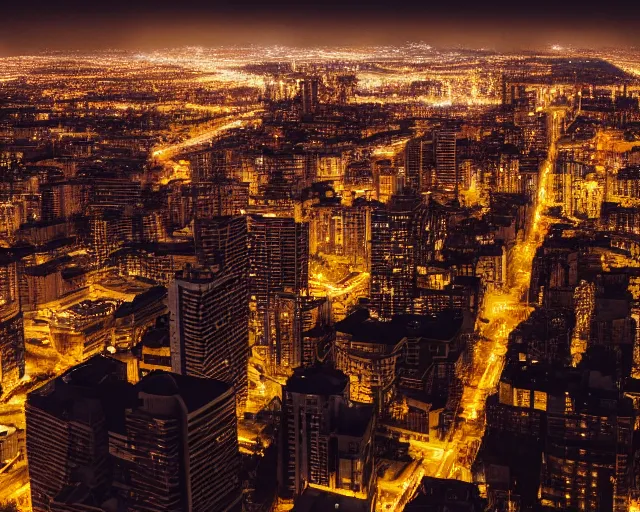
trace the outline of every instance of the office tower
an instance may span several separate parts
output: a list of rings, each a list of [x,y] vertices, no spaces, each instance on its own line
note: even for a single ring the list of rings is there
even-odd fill
[[[420,192],[422,187],[421,182],[423,153],[422,150],[422,140],[418,138],[408,141],[405,147],[405,166],[406,186],[417,192]]]
[[[220,264],[225,270],[239,275],[246,279],[249,262],[248,251],[248,243],[247,218],[243,216],[224,216],[208,219],[196,219],[194,229],[195,244],[199,263],[203,265],[209,265]]]
[[[435,185],[438,190],[448,192],[452,192],[456,190],[458,184],[456,158],[456,133],[451,129],[439,129],[434,131],[434,144],[433,142],[435,157]]]
[[[162,210],[158,208],[154,208],[148,206],[135,211],[131,220],[131,234],[126,237],[129,240],[138,243],[154,243],[167,241],[167,237],[168,229],[166,223],[166,218]]]
[[[82,212],[82,208],[85,202],[86,190],[86,185],[79,182],[69,181],[71,182],[62,182],[50,183],[43,185],[41,190],[42,198],[42,220],[65,219]]]
[[[371,213],[373,208],[371,202],[360,199],[356,199],[351,207],[344,209],[343,232],[343,243],[344,247],[343,252],[355,269],[363,271],[368,271],[370,267],[371,216]]]
[[[140,202],[142,191],[141,183],[126,175],[112,172],[103,172],[91,177],[92,183],[91,191],[89,197],[90,204],[95,208],[100,209],[108,209],[129,207],[134,206]]]
[[[230,386],[220,381],[179,375],[161,371],[152,372],[135,385],[126,382],[126,363],[97,355],[83,364],[76,366],[28,395],[26,407],[27,427],[26,431],[33,510],[37,512],[55,512],[113,510],[127,510],[132,512],[239,511],[241,496],[234,393]]]
[[[419,193],[430,190],[433,186],[435,161],[434,156],[433,142],[422,138],[418,138],[408,141],[405,147],[405,187]]]
[[[343,255],[344,239],[344,208],[340,205],[339,201],[326,201],[313,205],[309,213],[310,253],[314,255],[320,253],[331,255],[339,256]]]
[[[243,286],[238,276],[230,272],[188,267],[183,272],[179,272],[169,288],[169,297],[172,371],[184,375],[217,379],[232,385],[235,389],[239,413],[243,410],[247,395],[247,370],[249,346],[248,335],[248,306],[245,295],[238,292],[238,285]]]
[[[495,176],[495,192],[514,194],[524,193],[522,176],[519,171],[519,156],[518,149],[514,146],[505,146],[502,150],[496,163]]]
[[[104,393],[113,390],[114,383],[126,384],[126,364],[113,359],[97,356],[73,368],[29,394],[26,403],[26,431],[32,506],[34,512],[49,512],[49,503],[68,485],[82,484],[99,493],[105,492],[110,483],[110,471],[108,429],[108,412],[103,401]]]
[[[345,163],[341,153],[340,152],[332,153],[329,152],[325,153],[324,152],[317,155],[314,181],[331,181],[336,188],[342,184],[345,171]]]
[[[249,285],[248,280],[249,268],[248,229],[246,216],[230,216],[216,217],[204,220],[196,219],[194,226],[194,233],[197,257],[201,265],[219,266],[227,274],[235,277],[234,289],[235,295],[234,299],[237,304],[242,304],[243,317],[248,323],[249,293]],[[235,392],[241,396],[240,390]]]
[[[307,223],[297,223],[294,218],[253,215],[249,217],[249,258],[250,264],[249,279],[250,295],[254,316],[253,322],[261,344],[267,344],[265,325],[268,320],[268,310],[270,302],[278,292],[306,293],[308,289],[309,227]]]
[[[18,278],[18,258],[10,255],[2,255],[0,262],[0,395],[15,386],[25,373],[25,344],[24,337],[23,316],[20,306],[20,294]]]
[[[242,494],[239,476],[240,463],[237,443],[236,402],[232,387],[220,381],[156,371],[143,378],[134,388],[138,404],[123,411],[123,420],[110,434],[111,451],[114,455],[115,487],[120,490],[130,512],[193,512],[208,511],[233,512],[240,511]]]
[[[196,183],[192,184],[190,190],[194,219],[207,219],[218,216],[238,215],[247,209],[249,200],[249,184],[229,179],[221,178],[213,181]]]
[[[546,440],[543,456],[541,491],[542,504],[565,510],[573,507],[585,510],[609,510],[615,512],[629,511],[629,494],[633,471],[632,456],[634,414],[630,398],[619,398],[616,390],[592,389],[566,393],[562,404],[562,396],[553,401],[550,395],[547,402]],[[599,376],[591,375],[589,379],[593,383]]]
[[[414,227],[421,204],[419,198],[412,194],[394,195],[390,204],[385,208],[376,208],[371,213],[371,297],[372,305],[381,318],[389,318],[395,314],[412,312],[413,306],[415,274],[415,253],[417,241]]]
[[[351,399],[359,403],[376,404],[379,410],[384,410],[384,406],[391,398],[396,377],[396,366],[406,343],[406,329],[400,317],[394,317],[393,321],[381,322],[370,317],[370,311],[361,307],[336,324],[335,358],[336,366],[351,379],[350,394]]]
[[[308,153],[298,150],[271,150],[265,149],[258,161],[257,169],[258,193],[264,201],[268,201],[273,205],[295,196],[299,196],[304,188],[309,187],[317,169],[317,155]]]
[[[318,78],[308,78],[301,82],[302,110],[304,114],[310,114],[316,112],[318,104]]]
[[[0,319],[0,394],[7,391],[16,385],[25,373],[25,352],[24,337],[23,318],[22,313],[19,308],[2,308]]]
[[[89,239],[90,251],[97,266],[103,265],[114,251],[130,238],[132,231],[132,219],[123,215],[123,210],[104,210],[92,208],[89,214]]]
[[[341,371],[321,366],[298,369],[288,380],[283,390],[283,398],[278,471],[280,495],[292,498],[299,496],[309,484],[328,490],[351,491],[357,498],[368,499],[372,491],[373,467],[373,436],[374,422],[373,409],[368,406],[355,406],[349,402],[349,380]]]

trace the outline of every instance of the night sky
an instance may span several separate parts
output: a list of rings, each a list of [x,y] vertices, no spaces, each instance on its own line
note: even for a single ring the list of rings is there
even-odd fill
[[[595,6],[588,5],[593,1],[575,2],[516,0],[499,2],[459,0],[374,0],[366,1],[332,0],[272,2],[267,0],[189,1],[112,0],[103,2],[35,0],[28,2],[5,0],[0,11],[4,26],[0,35],[0,55],[29,54],[43,49],[160,48],[185,45],[267,44],[322,45],[355,45],[401,43],[405,41],[424,41],[433,45],[485,47],[501,50],[544,47],[554,43],[594,47],[640,44],[640,32],[637,28],[640,17],[640,1],[627,6],[621,2],[601,1]]]

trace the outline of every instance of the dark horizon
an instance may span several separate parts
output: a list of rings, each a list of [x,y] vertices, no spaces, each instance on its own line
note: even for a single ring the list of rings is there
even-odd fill
[[[635,22],[640,14],[640,6],[627,7],[555,5],[550,2],[537,3],[535,12],[530,5],[495,3],[488,6],[466,0],[450,4],[429,5],[412,1],[393,5],[375,0],[370,3],[329,1],[311,5],[289,2],[266,5],[255,0],[223,5],[198,1],[171,3],[141,1],[134,6],[122,0],[102,4],[71,1],[60,7],[53,3],[37,0],[29,4],[29,12],[18,3],[4,7],[5,28],[0,44],[0,56],[25,55],[47,50],[153,49],[191,45],[218,46],[241,44],[276,44],[296,46],[348,46],[398,44],[408,41],[422,41],[435,46],[457,46],[494,49],[500,51],[544,48],[552,44],[597,48],[608,46],[631,46],[640,44],[640,36],[635,29]]]

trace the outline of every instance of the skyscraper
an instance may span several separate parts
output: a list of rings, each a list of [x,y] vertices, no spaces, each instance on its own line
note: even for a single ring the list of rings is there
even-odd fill
[[[373,408],[369,406],[354,406],[349,401],[349,380],[341,371],[320,366],[297,369],[288,380],[283,390],[283,402],[279,461],[279,478],[280,494],[289,497],[298,497],[309,484],[331,490],[352,491],[357,497],[368,499],[372,490],[373,464],[373,431],[374,427]]]
[[[418,197],[413,194],[394,195],[387,208],[377,208],[372,211],[371,250],[371,298],[373,307],[381,318],[390,318],[395,314],[412,312],[414,291],[416,246],[417,242],[414,226],[421,203]]]
[[[169,289],[170,324],[172,371],[183,375],[212,378],[224,381],[235,388],[239,411],[243,410],[247,395],[247,370],[249,346],[248,339],[248,307],[245,294],[238,293],[238,286],[244,286],[237,275],[226,271],[189,268],[178,274]]]
[[[254,317],[252,321],[258,340],[266,345],[265,326],[267,322],[269,304],[278,292],[306,293],[308,288],[309,234],[309,224],[296,222],[294,218],[253,215],[249,217],[249,257],[250,263],[249,280],[250,296]]]
[[[457,185],[456,144],[456,133],[451,129],[439,129],[434,132],[434,146],[436,170],[436,188],[442,191],[451,192],[456,191]]]
[[[315,113],[318,103],[318,78],[309,78],[301,82],[301,92],[302,100],[303,114]]]
[[[241,497],[235,399],[232,387],[220,381],[180,375],[162,371],[152,372],[135,385],[126,382],[126,364],[111,358],[96,356],[29,394],[27,401],[27,449],[33,508],[35,512],[63,511],[126,510],[132,512],[189,512],[210,511],[239,512]]]
[[[249,262],[248,253],[248,243],[247,220],[246,216],[220,216],[209,219],[196,219],[194,229],[195,244],[199,263],[206,265],[220,264],[226,271],[237,274],[246,280]]]
[[[69,370],[64,374],[29,394],[26,403],[26,430],[32,505],[34,512],[48,512],[50,502],[68,485],[80,483],[99,494],[105,492],[110,483],[110,470],[107,413],[102,394],[116,383],[126,386],[126,363],[97,355],[86,362]]]
[[[138,405],[125,410],[121,430],[110,432],[111,450],[117,467],[116,486],[124,490],[127,510],[143,512],[194,512],[207,511],[234,512],[240,510],[242,494],[239,477],[239,456],[237,442],[237,429],[233,388],[223,382],[211,379],[203,379],[164,372],[153,372],[141,380],[135,387]]]
[[[10,255],[2,255],[0,262],[0,394],[17,384],[18,380],[24,376],[25,370],[25,350],[23,316],[20,306],[20,301],[18,281],[18,263],[17,258]]]
[[[405,149],[405,186],[418,193],[430,190],[433,185],[435,161],[434,154],[433,141],[422,138],[416,138],[407,142]]]
[[[193,219],[207,219],[218,216],[239,215],[241,211],[246,210],[249,199],[249,183],[240,182],[230,179],[218,178],[212,181],[195,183],[190,187],[189,192],[191,195],[193,214]]]
[[[318,299],[293,293],[284,293],[277,293],[270,303],[268,320],[269,330],[268,336],[270,357],[269,362],[272,372],[287,375],[294,369],[300,366],[312,364],[315,360],[317,347],[313,343],[326,339],[329,335],[328,320],[330,314],[330,308],[329,301],[325,298]]]

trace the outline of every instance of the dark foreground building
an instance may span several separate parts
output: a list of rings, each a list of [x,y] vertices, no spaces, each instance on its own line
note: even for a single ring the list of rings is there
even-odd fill
[[[220,381],[179,375],[160,371],[152,372],[134,386],[126,382],[126,365],[113,359],[96,356],[28,395],[27,404],[27,448],[33,507],[34,512],[81,510],[100,511],[123,510],[144,512],[223,511],[240,511],[241,494],[234,393],[232,387]]]

